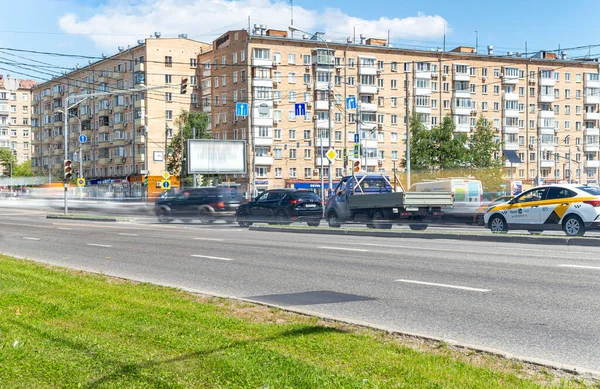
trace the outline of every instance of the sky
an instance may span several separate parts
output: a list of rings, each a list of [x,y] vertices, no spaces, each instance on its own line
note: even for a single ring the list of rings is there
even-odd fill
[[[0,31],[0,74],[11,74],[20,78],[48,79],[50,74],[41,74],[33,68],[25,69],[14,64],[18,62],[42,61],[46,73],[53,73],[71,68],[86,65],[90,59],[11,51],[15,49],[95,57],[114,54],[119,46],[135,45],[137,40],[151,36],[157,30],[165,37],[187,33],[189,38],[209,42],[229,29],[247,28],[249,15],[252,23],[266,24],[269,28],[286,29],[290,24],[291,12],[289,0],[36,0],[21,1],[0,0],[0,5],[4,11]],[[368,37],[387,38],[389,32],[393,46],[425,49],[443,47],[445,34],[447,50],[460,45],[475,46],[477,38],[480,52],[484,52],[487,45],[493,45],[495,55],[510,52],[525,52],[526,41],[529,52],[544,49],[552,50],[600,44],[600,8],[595,0],[547,1],[534,0],[494,2],[467,0],[430,0],[421,2],[390,0],[294,0],[294,26],[309,32],[322,31],[333,41],[342,41],[356,30],[356,36],[363,32]],[[600,47],[584,48],[568,50],[568,56],[600,56]]]

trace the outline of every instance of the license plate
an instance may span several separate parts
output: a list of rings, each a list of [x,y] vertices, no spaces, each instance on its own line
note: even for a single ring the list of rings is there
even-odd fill
[[[409,207],[405,209],[407,210],[405,211],[411,212],[415,211],[419,211],[419,208]]]
[[[315,204],[306,204],[305,207],[308,208],[315,208],[318,206]]]

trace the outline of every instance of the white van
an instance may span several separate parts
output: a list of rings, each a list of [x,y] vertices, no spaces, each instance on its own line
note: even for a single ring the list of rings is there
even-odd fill
[[[410,191],[415,192],[450,192],[454,194],[454,206],[451,208],[441,208],[444,213],[444,218],[449,219],[459,219],[467,221],[472,221],[477,209],[481,206],[483,199],[483,193],[481,181],[464,178],[448,178],[417,183],[411,186]]]

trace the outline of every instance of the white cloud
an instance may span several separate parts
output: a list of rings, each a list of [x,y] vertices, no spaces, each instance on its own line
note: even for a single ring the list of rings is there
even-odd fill
[[[266,24],[270,27],[278,29],[286,29],[289,24],[290,10],[288,1],[280,0],[142,0],[127,4],[120,0],[109,0],[106,4],[98,8],[93,16],[83,19],[72,13],[66,14],[59,18],[59,27],[67,33],[88,35],[99,49],[115,50],[117,46],[134,44],[136,40],[152,35],[154,31],[159,31],[165,36],[176,36],[180,33],[187,33],[189,38],[209,42],[228,29],[247,28],[247,19],[250,15],[252,23]],[[331,37],[351,36],[355,26],[357,34],[364,33],[369,37],[387,37],[388,29],[392,39],[429,39],[442,37],[446,20],[438,15],[432,16],[420,14],[403,18],[392,18],[382,17],[377,20],[368,20],[348,15],[341,10],[330,8],[321,13],[295,5],[294,10],[294,24],[307,31],[324,30]]]

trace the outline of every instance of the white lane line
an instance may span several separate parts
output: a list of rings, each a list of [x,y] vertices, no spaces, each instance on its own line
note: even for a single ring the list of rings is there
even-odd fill
[[[39,241],[40,239],[41,238],[27,237],[22,237],[22,239],[29,240]]]
[[[56,229],[61,230],[71,231],[74,229],[69,228],[65,228],[59,227]]]
[[[442,287],[456,289],[471,291],[480,292],[490,292],[491,290],[486,289],[474,288],[470,287],[453,285],[445,284],[433,283],[421,281],[411,280],[399,279],[394,281],[398,282],[402,282],[407,283],[424,285]]]
[[[87,246],[102,247],[107,248],[109,248],[113,247],[111,245],[97,244],[87,244]]]
[[[600,270],[600,267],[591,266],[575,265],[561,264],[556,266],[559,266],[557,267],[575,268],[585,269]]]
[[[210,238],[193,238],[194,240],[211,241],[224,241],[224,239]]]
[[[138,234],[128,233],[120,233],[117,235],[124,236],[131,236],[135,237],[139,236]]]
[[[320,249],[337,250],[349,251],[362,252],[367,252],[370,250],[361,249],[349,248],[339,247],[335,247],[321,246],[316,248]]]
[[[227,261],[233,261],[234,259],[219,257],[210,256],[200,255],[191,255],[191,257],[201,258],[208,259],[213,259]]]

